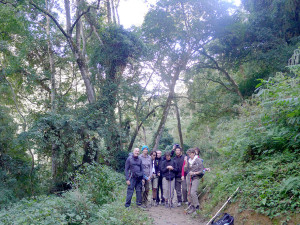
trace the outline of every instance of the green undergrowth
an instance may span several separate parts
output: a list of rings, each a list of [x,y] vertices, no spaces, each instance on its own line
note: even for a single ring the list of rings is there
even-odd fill
[[[120,174],[105,166],[95,165],[91,165],[84,168],[84,173],[76,174],[73,182],[76,187],[71,191],[65,193],[60,197],[52,195],[48,196],[44,195],[29,199],[23,199],[16,203],[10,205],[0,211],[0,224],[117,224],[148,224],[148,217],[142,211],[135,209],[128,210],[124,207],[126,191],[126,187],[124,177]]]
[[[208,204],[203,205],[204,210],[203,213],[209,215],[213,208],[217,206],[220,203],[225,203],[229,196],[240,186],[240,191],[237,193],[232,201],[240,200],[240,211],[248,209],[253,209],[258,213],[265,214],[271,218],[282,217],[290,218],[291,214],[299,213],[299,202],[300,178],[298,169],[299,165],[299,158],[298,154],[292,153],[286,153],[284,154],[274,155],[271,157],[267,157],[262,161],[255,161],[247,164],[237,163],[232,167],[225,169],[218,168],[217,165],[212,172],[205,177],[205,182],[201,184],[199,191],[203,190],[207,186],[205,193],[208,189],[208,198],[210,199]]]
[[[240,186],[240,191],[232,201],[239,201],[239,209],[242,211],[247,209],[254,210],[258,213],[266,215],[272,219],[277,218],[281,218],[285,221],[289,221],[292,216],[299,213],[300,183],[300,173],[299,169],[300,159],[300,107],[299,100],[300,80],[299,76],[300,72],[300,67],[292,68],[294,73],[289,75],[279,74],[267,81],[261,80],[257,94],[244,105],[239,108],[240,116],[221,123],[219,125],[212,135],[211,140],[206,146],[210,146],[210,151],[216,151],[219,158],[206,162],[212,168],[212,172],[205,175],[205,182],[200,185],[199,192],[207,185],[209,202],[203,206],[203,214],[210,216],[213,209],[226,201],[229,196]]]

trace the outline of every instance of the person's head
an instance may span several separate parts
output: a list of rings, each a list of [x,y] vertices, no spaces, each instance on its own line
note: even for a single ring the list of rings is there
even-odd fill
[[[182,149],[178,146],[177,148],[176,146],[175,152],[176,156],[180,156],[182,153]]]
[[[142,145],[142,151],[143,155],[147,155],[149,150],[148,146],[144,145],[143,147]]]
[[[200,149],[197,147],[195,147],[194,150],[195,150],[195,154],[199,156],[200,152]]]
[[[187,153],[191,159],[194,159],[195,155],[195,149],[188,149]]]
[[[133,156],[136,157],[138,157],[140,151],[139,148],[134,148],[133,152]]]
[[[157,155],[157,158],[161,158],[162,152],[159,150],[156,151]]]
[[[156,151],[151,151],[150,155],[153,161],[154,160],[155,160],[157,154]]]
[[[171,154],[168,150],[165,154],[166,161],[167,159],[168,161],[171,160]]]

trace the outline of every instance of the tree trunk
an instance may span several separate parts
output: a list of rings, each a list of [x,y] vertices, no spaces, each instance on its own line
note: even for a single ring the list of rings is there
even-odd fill
[[[67,33],[54,17],[46,10],[40,7],[31,0],[29,0],[30,4],[45,14],[49,16],[60,30],[65,37],[67,41],[70,46],[72,52],[75,57],[77,63],[79,68],[86,87],[86,91],[89,103],[94,103],[96,100],[95,96],[95,92],[92,84],[90,81],[88,68],[85,62],[85,56],[80,50],[80,46],[77,46],[73,41],[72,37],[72,33],[73,27],[71,26],[70,1],[68,0],[64,0],[66,13],[66,17]],[[77,17],[74,21],[78,23],[81,17]],[[77,6],[78,11],[80,7]]]
[[[92,84],[89,77],[89,72],[88,67],[86,61],[85,52],[85,40],[83,40],[83,49],[81,49],[81,43],[82,37],[84,38],[82,30],[82,26],[81,19],[79,19],[76,25],[76,33],[75,37],[76,41],[76,46],[72,43],[74,43],[71,39],[70,43],[73,44],[73,48],[71,47],[76,58],[77,63],[83,79],[85,84],[87,94],[89,103],[93,103],[96,101],[95,96],[95,92]],[[78,19],[79,18],[81,13],[80,6],[80,0],[76,0],[77,9],[76,14]],[[66,9],[68,8],[67,6]]]
[[[158,107],[162,107],[164,105],[158,105],[156,106],[144,117],[142,121],[138,124],[137,125],[136,129],[134,130],[134,134],[132,136],[128,149],[129,153],[131,151],[136,138],[141,127],[143,128],[144,136],[144,142],[147,146],[146,142],[147,143],[146,137],[145,130],[143,126],[143,124],[149,117],[149,116],[153,114]]]
[[[113,0],[111,0],[111,7],[112,5],[111,9],[112,7],[113,19],[113,23],[116,24],[116,15],[115,8]]]
[[[177,121],[178,133],[179,134],[180,144],[183,151],[184,149],[183,142],[183,138],[182,134],[181,125],[180,114],[176,98],[175,98],[174,102],[175,104],[175,108]]]
[[[120,140],[119,140],[121,144],[120,147],[121,152],[123,149],[122,133],[122,128],[123,130],[122,125],[122,112],[120,104],[120,101],[118,101],[118,107],[119,123],[119,128],[120,136]]]
[[[144,144],[147,145],[149,144],[147,144],[146,131],[144,126],[142,126],[143,132],[144,137],[143,135],[144,139]]]
[[[106,0],[107,11],[107,15],[108,23],[111,23],[112,22],[111,15],[111,11],[110,0]]]
[[[49,65],[51,77],[51,109],[52,113],[56,113],[56,106],[55,101],[56,91],[55,72],[52,47],[50,35],[50,19],[48,15],[46,15],[46,30],[48,46]],[[53,181],[54,185],[56,182],[58,167],[58,160],[57,147],[55,143],[52,143],[51,146],[52,158],[51,156],[52,161],[52,165],[51,169]],[[48,4],[48,0],[45,0],[46,8],[48,12],[51,12],[52,4],[53,3]]]
[[[164,129],[165,123],[167,119],[169,111],[174,95],[174,91],[176,83],[179,77],[179,75],[181,71],[180,67],[177,67],[175,72],[174,76],[170,85],[170,89],[168,97],[164,108],[162,117],[158,128],[154,136],[153,143],[152,142],[153,150],[155,151],[157,150],[161,137],[162,133]]]

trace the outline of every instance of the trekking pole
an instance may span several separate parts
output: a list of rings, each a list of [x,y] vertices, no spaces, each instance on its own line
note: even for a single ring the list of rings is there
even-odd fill
[[[211,218],[211,220],[205,225],[208,225],[212,222],[210,221],[214,221],[213,220],[220,212],[227,204],[239,189],[239,186],[236,190],[228,199],[220,209],[215,215],[215,216]]]
[[[169,207],[171,210],[171,174],[169,169],[169,200],[168,205],[169,203]]]

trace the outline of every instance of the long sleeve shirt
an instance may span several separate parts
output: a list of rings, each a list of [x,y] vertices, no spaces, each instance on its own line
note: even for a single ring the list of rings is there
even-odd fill
[[[142,161],[142,165],[144,173],[145,176],[150,177],[151,174],[152,176],[152,160],[150,156],[149,155],[145,156],[142,153],[139,157]]]
[[[142,165],[142,161],[139,157],[129,156],[126,161],[125,166],[125,172],[126,180],[130,180],[131,177],[136,177],[136,173],[139,173],[144,174]]]

